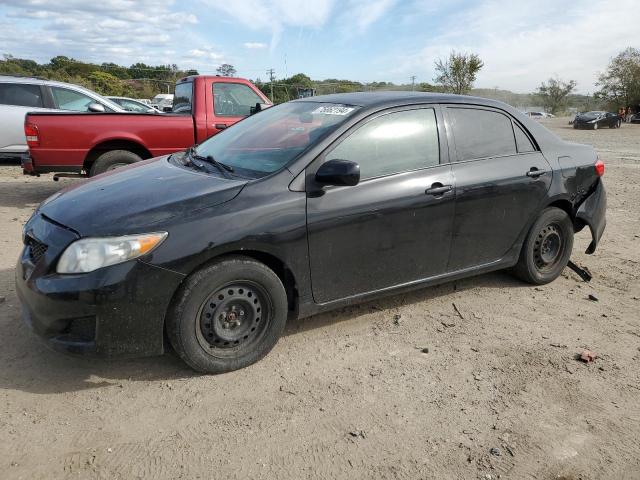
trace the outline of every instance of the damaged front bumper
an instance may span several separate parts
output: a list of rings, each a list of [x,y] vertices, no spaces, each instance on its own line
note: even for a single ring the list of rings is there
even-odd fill
[[[603,234],[606,224],[606,209],[607,203],[606,192],[602,180],[599,179],[594,191],[587,197],[579,207],[576,213],[576,221],[581,229],[585,225],[589,226],[592,236],[592,240],[585,253],[590,254],[594,253],[599,242]]]

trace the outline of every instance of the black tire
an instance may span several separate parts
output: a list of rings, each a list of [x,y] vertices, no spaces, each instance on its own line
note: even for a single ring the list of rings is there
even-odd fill
[[[286,292],[278,276],[267,266],[250,258],[238,256],[224,259],[193,273],[185,282],[176,296],[167,318],[167,333],[172,346],[185,363],[198,372],[215,374],[236,370],[250,365],[261,359],[275,346],[286,324],[288,309]]]
[[[526,282],[539,285],[551,282],[557,278],[568,263],[572,252],[574,233],[572,221],[566,212],[558,208],[550,207],[544,209],[528,233],[522,248],[518,262],[514,268],[515,275]]]
[[[90,169],[89,176],[92,177],[110,170],[131,164],[142,160],[142,158],[133,152],[125,150],[113,150],[104,153],[97,158]]]

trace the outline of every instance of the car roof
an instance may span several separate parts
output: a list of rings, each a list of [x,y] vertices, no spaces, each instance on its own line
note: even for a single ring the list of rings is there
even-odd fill
[[[337,103],[363,107],[381,107],[397,105],[404,105],[414,103],[460,103],[491,106],[505,109],[507,105],[501,102],[484,98],[471,96],[441,93],[402,91],[382,91],[378,92],[361,92],[345,93],[324,95],[295,100],[295,102],[316,102]]]
[[[85,90],[87,90],[83,87],[75,84],[51,80],[39,77],[27,76],[0,75],[0,82],[22,83],[27,84],[49,85],[62,86],[69,87],[69,86]]]

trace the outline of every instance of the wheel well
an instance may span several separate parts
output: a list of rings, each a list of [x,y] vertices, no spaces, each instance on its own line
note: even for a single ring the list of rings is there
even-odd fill
[[[251,258],[269,267],[280,279],[285,289],[287,296],[287,301],[290,312],[296,312],[298,307],[298,290],[295,278],[291,271],[280,259],[273,255],[264,252],[252,250],[241,250],[228,252],[210,259],[205,263],[197,267],[192,271],[196,271],[209,264],[215,261],[223,260],[224,258],[232,256],[243,256]]]
[[[152,154],[143,146],[136,142],[128,140],[108,140],[110,141],[103,142],[93,147],[86,156],[83,166],[84,171],[89,171],[97,158],[104,153],[113,150],[126,150],[136,154],[144,160],[152,157]]]
[[[560,209],[566,212],[574,225],[574,230],[578,231],[585,225],[579,225],[574,212],[573,206],[570,201],[563,199],[557,200],[548,205],[548,207],[555,207]]]

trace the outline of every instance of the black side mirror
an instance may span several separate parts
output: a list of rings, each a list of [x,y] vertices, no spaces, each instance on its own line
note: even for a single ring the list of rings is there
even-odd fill
[[[105,113],[106,111],[105,107],[102,104],[95,102],[88,104],[88,111],[96,113]]]
[[[322,185],[351,186],[354,186],[358,184],[360,180],[360,168],[358,164],[354,162],[346,160],[334,159],[326,162],[318,169],[315,175],[316,182]]]
[[[163,107],[163,112],[168,113],[169,113],[173,111],[173,107],[168,106],[164,106],[166,107]]]
[[[263,110],[264,110],[273,106],[272,104],[266,103],[256,103],[255,106],[250,107],[250,111],[249,115],[252,115],[258,113]]]

